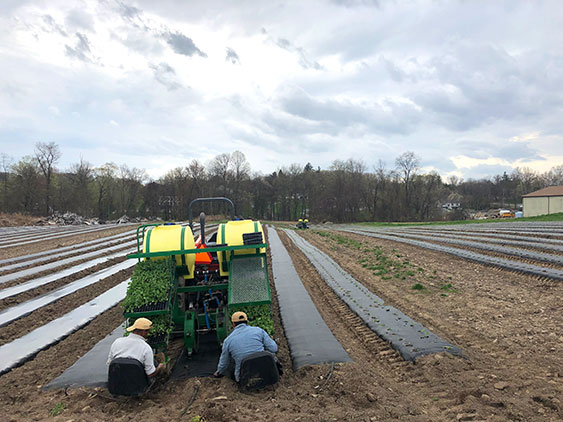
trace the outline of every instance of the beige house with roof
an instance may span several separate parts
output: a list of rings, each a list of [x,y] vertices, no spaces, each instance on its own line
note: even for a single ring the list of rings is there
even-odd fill
[[[558,213],[563,213],[563,186],[551,186],[546,188],[533,192],[523,196],[523,217],[529,217]]]

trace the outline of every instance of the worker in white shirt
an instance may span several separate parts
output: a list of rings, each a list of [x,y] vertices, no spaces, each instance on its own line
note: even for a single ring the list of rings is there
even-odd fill
[[[138,318],[132,326],[126,329],[131,333],[126,337],[119,338],[114,341],[110,349],[107,364],[109,365],[115,358],[132,358],[138,360],[144,367],[147,376],[153,377],[165,369],[165,365],[161,362],[155,369],[154,360],[154,355],[153,350],[146,341],[149,331],[152,326],[152,322],[146,318]]]

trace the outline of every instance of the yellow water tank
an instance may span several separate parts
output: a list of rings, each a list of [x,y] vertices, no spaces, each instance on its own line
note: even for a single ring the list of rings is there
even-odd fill
[[[173,225],[162,225],[149,228],[145,234],[143,245],[143,253],[173,251],[185,249],[195,249],[195,244],[192,231],[189,226]],[[175,256],[177,266],[186,266],[188,270],[188,274],[183,277],[190,279],[194,277],[195,254],[187,254]],[[169,257],[156,257],[150,259],[164,259]]]
[[[217,233],[217,244],[226,244],[229,246],[233,246],[244,245],[243,234],[262,232],[262,243],[264,243],[265,239],[262,227],[259,221],[245,220],[239,220],[237,221],[231,221],[219,225]],[[221,276],[228,276],[228,262],[230,258],[231,251],[225,252],[218,252],[218,258]],[[260,248],[257,252],[257,248],[235,250],[234,255],[244,255],[260,253],[265,253],[265,248]]]

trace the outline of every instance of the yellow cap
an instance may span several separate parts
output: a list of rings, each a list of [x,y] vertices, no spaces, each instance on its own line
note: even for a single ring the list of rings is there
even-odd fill
[[[145,318],[138,318],[133,325],[127,328],[127,331],[132,332],[130,331],[137,330],[148,330],[152,327],[152,323],[149,319]]]
[[[231,319],[233,323],[240,322],[247,322],[247,315],[243,312],[237,311],[239,312],[235,312],[232,316]]]

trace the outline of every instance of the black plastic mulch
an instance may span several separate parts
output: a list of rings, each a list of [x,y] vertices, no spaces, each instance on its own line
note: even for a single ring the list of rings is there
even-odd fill
[[[334,362],[349,362],[351,359],[325,323],[315,306],[300,279],[288,253],[275,230],[268,227],[268,236],[272,259],[272,267],[282,322],[290,350],[294,370],[306,365]]]
[[[334,260],[291,230],[283,230],[315,267],[323,279],[346,304],[380,337],[389,342],[394,349],[398,350],[402,357],[406,360],[412,361],[421,356],[433,353],[447,352],[461,357],[462,353],[459,348],[437,336],[419,323],[413,320],[394,307],[385,305],[383,300],[370,291],[338,265]]]
[[[194,377],[208,377],[213,375],[217,367],[221,351],[217,341],[216,333],[212,333],[204,334],[199,336],[199,350],[190,357],[188,357],[185,348],[182,352],[172,370],[170,379],[175,380],[179,380]]]

